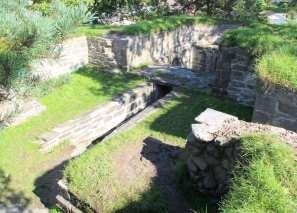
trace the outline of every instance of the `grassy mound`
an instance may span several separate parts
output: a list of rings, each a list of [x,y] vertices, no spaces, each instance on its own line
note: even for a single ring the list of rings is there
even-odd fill
[[[237,164],[234,173],[235,175],[232,181],[231,189],[226,199],[222,203],[220,210],[223,212],[235,212],[239,213],[248,212],[277,212],[281,213],[290,212],[296,212],[297,206],[297,166],[295,160],[295,155],[292,149],[280,141],[278,138],[266,135],[250,135],[242,138],[242,157]]]
[[[101,36],[112,32],[114,33],[118,33],[126,35],[147,34],[154,32],[161,31],[168,31],[173,30],[179,27],[184,25],[203,24],[212,24],[221,23],[225,20],[204,16],[188,16],[183,15],[179,16],[171,16],[165,17],[155,18],[148,20],[140,21],[134,24],[122,26],[100,25],[89,25],[81,26],[75,34],[81,35],[92,36]]]
[[[297,48],[296,50],[297,42],[297,25],[290,24],[277,26],[278,25],[269,25],[256,23],[258,24],[252,24],[248,26],[238,28],[227,32],[224,36],[223,44],[226,46],[237,46],[246,49],[252,55],[258,57],[256,68],[258,74],[262,80],[266,83],[286,88],[290,90],[297,90]]]

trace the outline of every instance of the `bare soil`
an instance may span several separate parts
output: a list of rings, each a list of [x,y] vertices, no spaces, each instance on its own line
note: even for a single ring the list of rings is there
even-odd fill
[[[169,208],[168,211],[173,213],[178,212],[178,213],[191,212],[187,204],[178,187],[176,172],[177,163],[181,155],[182,149],[177,146],[173,146],[151,137],[148,137],[141,143],[127,145],[126,147],[115,154],[114,159],[116,163],[117,178],[125,185],[130,185],[141,176],[145,176],[151,180],[153,184],[157,184],[168,203]]]

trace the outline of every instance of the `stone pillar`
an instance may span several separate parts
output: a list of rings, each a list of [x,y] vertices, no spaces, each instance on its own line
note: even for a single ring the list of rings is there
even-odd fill
[[[230,123],[235,123],[239,122],[238,118],[227,114],[210,109],[207,109],[195,119],[198,123],[192,125],[192,130],[187,139],[186,149],[190,154],[190,156],[187,163],[189,171],[191,177],[197,185],[198,191],[212,196],[213,197],[219,197],[227,192],[232,169],[237,158],[240,149],[237,137],[225,136],[222,134],[224,127]]]
[[[207,109],[194,120],[198,123],[192,124],[192,130],[187,139],[186,150],[189,155],[187,165],[189,172],[191,178],[194,182],[198,191],[209,195],[215,198],[218,198],[226,193],[230,185],[233,170],[236,160],[240,157],[241,149],[240,137],[244,134],[264,134],[275,135],[283,139],[282,141],[295,149],[297,148],[297,133],[281,128],[273,126],[247,122],[240,120],[236,117],[211,109]],[[283,106],[283,110],[288,109]]]

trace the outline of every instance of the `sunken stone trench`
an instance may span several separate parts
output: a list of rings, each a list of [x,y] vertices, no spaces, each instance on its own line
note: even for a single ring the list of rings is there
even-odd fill
[[[101,105],[90,111],[81,115],[74,119],[66,122],[56,127],[50,132],[41,136],[39,140],[42,151],[50,151],[52,148],[65,141],[68,141],[77,148],[76,149],[73,155],[75,156],[86,150],[89,145],[97,139],[102,138],[128,119],[132,117],[163,96],[167,94],[170,90],[167,86],[161,86],[151,83],[144,83],[138,87],[115,98],[105,104]]]

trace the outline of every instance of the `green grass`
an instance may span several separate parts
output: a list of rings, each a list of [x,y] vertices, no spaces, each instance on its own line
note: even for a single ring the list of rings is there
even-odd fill
[[[261,79],[265,82],[271,82],[278,87],[283,87],[291,89],[296,91],[297,87],[297,49],[293,52],[289,50],[285,49],[279,49],[281,50],[271,52],[264,55],[258,62],[257,67],[257,71]]]
[[[194,122],[194,118],[208,107],[212,108],[236,115],[242,119],[249,120],[251,116],[251,109],[233,104],[227,101],[222,101],[208,95],[194,92],[192,93],[185,91],[184,95],[170,102],[150,116],[130,129],[126,130],[99,144],[85,153],[81,156],[71,161],[65,170],[65,178],[68,182],[71,191],[75,193],[80,199],[100,211],[105,212],[167,212],[167,202],[159,189],[159,185],[157,184],[143,173],[134,181],[130,184],[118,178],[117,170],[114,156],[120,153],[124,153],[127,147],[136,146],[149,136],[161,140],[169,146],[178,146],[182,149],[185,145],[187,135],[190,131],[190,125]],[[205,209],[204,203],[201,203],[202,208]]]
[[[296,212],[297,206],[297,167],[295,159],[295,152],[277,137],[265,135],[248,135],[241,138],[242,145],[241,158],[237,163],[234,173],[235,175],[232,181],[232,187],[227,197],[222,203],[220,210],[223,212],[234,212],[238,213],[257,212],[272,212],[285,213]]]
[[[109,33],[117,33],[126,35],[147,34],[154,32],[161,31],[168,31],[176,29],[176,28],[184,25],[203,24],[209,24],[211,25],[224,22],[223,20],[209,17],[205,16],[170,16],[166,17],[155,18],[148,20],[140,21],[134,24],[123,26],[98,25],[89,25],[81,26],[74,35],[98,36],[105,35]]]
[[[229,31],[224,35],[223,46],[237,46],[245,49],[253,56],[258,58],[256,66],[256,71],[265,84],[269,84],[278,86],[292,90],[297,90],[297,74],[296,70],[297,64],[297,24],[279,25],[281,26],[256,23]]]
[[[132,75],[118,75],[99,72],[95,72],[90,68],[84,68],[70,76],[69,83],[61,86],[59,88],[53,89],[51,93],[39,99],[42,104],[46,106],[46,111],[39,115],[18,126],[5,129],[0,132],[0,171],[4,171],[4,173],[10,177],[8,182],[10,190],[0,193],[0,201],[11,194],[15,194],[21,193],[22,197],[28,198],[28,202],[34,206],[38,206],[39,202],[36,196],[32,192],[35,188],[34,184],[37,178],[45,173],[57,161],[62,158],[64,150],[67,150],[67,145],[62,146],[51,153],[47,154],[43,154],[39,151],[38,146],[35,142],[38,136],[50,130],[58,124],[62,123],[86,111],[91,109],[95,106],[109,100],[114,96],[140,84],[143,80]],[[6,203],[11,202],[6,199]]]

